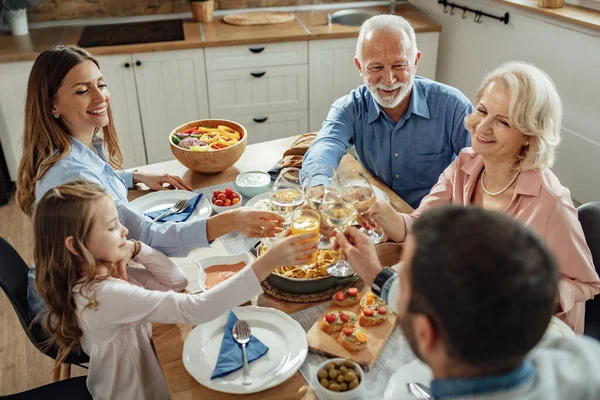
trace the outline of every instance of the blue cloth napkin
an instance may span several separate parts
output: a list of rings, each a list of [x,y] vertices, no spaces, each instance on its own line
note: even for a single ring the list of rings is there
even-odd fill
[[[224,336],[222,341],[216,366],[210,379],[222,377],[243,367],[242,348],[234,339],[232,335],[232,330],[234,325],[238,319],[234,312],[230,311],[225,329]],[[269,349],[252,334],[250,340],[246,346],[246,350],[249,363],[263,356]]]
[[[198,204],[202,197],[202,194],[198,194],[198,195],[189,199],[189,205],[185,210],[180,213],[168,215],[159,221],[166,222],[164,221],[182,222],[187,220],[193,212]],[[155,218],[159,216],[163,213],[170,210],[170,207],[164,209],[144,214],[154,220]]]

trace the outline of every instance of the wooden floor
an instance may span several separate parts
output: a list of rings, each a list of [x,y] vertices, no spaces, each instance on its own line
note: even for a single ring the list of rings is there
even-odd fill
[[[47,384],[52,382],[52,373],[54,366],[54,361],[37,350],[27,338],[18,320],[14,310],[3,291],[0,290],[0,395],[12,394]],[[13,200],[8,205],[0,206],[0,236],[7,240],[20,254],[29,265],[32,261],[33,239],[33,234],[30,220],[20,210]],[[78,367],[72,366],[71,376],[86,375],[86,370]]]

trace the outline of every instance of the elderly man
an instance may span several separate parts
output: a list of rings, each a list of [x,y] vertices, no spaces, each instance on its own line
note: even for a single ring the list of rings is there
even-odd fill
[[[437,181],[439,176],[461,150],[470,144],[469,136],[463,124],[464,117],[472,112],[472,105],[460,91],[445,85],[420,77],[416,77],[417,68],[421,55],[417,48],[415,32],[407,20],[395,15],[378,15],[369,19],[361,27],[354,61],[365,84],[334,103],[315,141],[305,156],[302,171],[303,179],[310,174],[322,175],[321,184],[332,169],[337,167],[343,155],[353,144],[361,164],[371,173],[376,176],[413,207],[417,208],[423,198]]]
[[[584,337],[574,339],[554,338],[542,348],[533,349],[546,331],[555,308],[558,278],[557,265],[541,240],[530,230],[508,216],[474,207],[442,206],[425,213],[415,224],[405,244],[404,259],[399,276],[380,266],[372,242],[354,228],[349,228],[344,235],[338,235],[339,246],[351,265],[368,284],[395,308],[403,331],[414,353],[431,368],[434,378],[431,384],[432,395],[436,400],[451,399],[504,400],[515,399],[542,400],[565,399],[594,400],[600,398],[600,343]]]

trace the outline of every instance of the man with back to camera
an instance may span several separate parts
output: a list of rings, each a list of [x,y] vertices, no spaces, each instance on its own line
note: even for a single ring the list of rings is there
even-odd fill
[[[402,268],[398,274],[382,268],[370,240],[354,228],[348,228],[344,235],[338,234],[339,247],[351,265],[366,283],[395,309],[401,327],[414,353],[431,368],[433,375],[431,390],[434,399],[459,399],[600,400],[600,342],[581,336],[571,339],[562,337],[553,339],[542,348],[533,349],[542,337],[556,308],[558,269],[555,261],[540,239],[530,230],[508,216],[474,207],[443,206],[427,212],[415,224],[405,243]]]
[[[463,123],[464,117],[474,110],[468,99],[458,89],[415,75],[422,54],[418,51],[414,29],[404,18],[394,15],[377,15],[366,21],[361,27],[354,61],[365,84],[334,103],[316,139],[304,157],[302,169],[302,179],[310,174],[321,175],[314,183],[324,183],[332,168],[337,168],[342,156],[353,145],[360,162],[368,171],[382,181],[415,209],[437,181],[439,176],[458,154],[462,148],[470,146],[470,137]]]

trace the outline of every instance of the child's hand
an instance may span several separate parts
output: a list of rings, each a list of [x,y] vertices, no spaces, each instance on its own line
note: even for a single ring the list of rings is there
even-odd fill
[[[260,257],[253,263],[253,269],[259,280],[263,280],[276,268],[280,266],[289,266],[300,265],[306,262],[306,259],[310,257],[313,252],[317,251],[318,245],[317,235],[313,233],[289,236],[277,241]],[[300,243],[304,241],[308,242]]]
[[[128,240],[126,243],[126,248],[125,257],[115,263],[116,271],[116,277],[124,280],[128,281],[126,269],[129,262],[132,258],[137,246],[136,242],[132,240]]]

